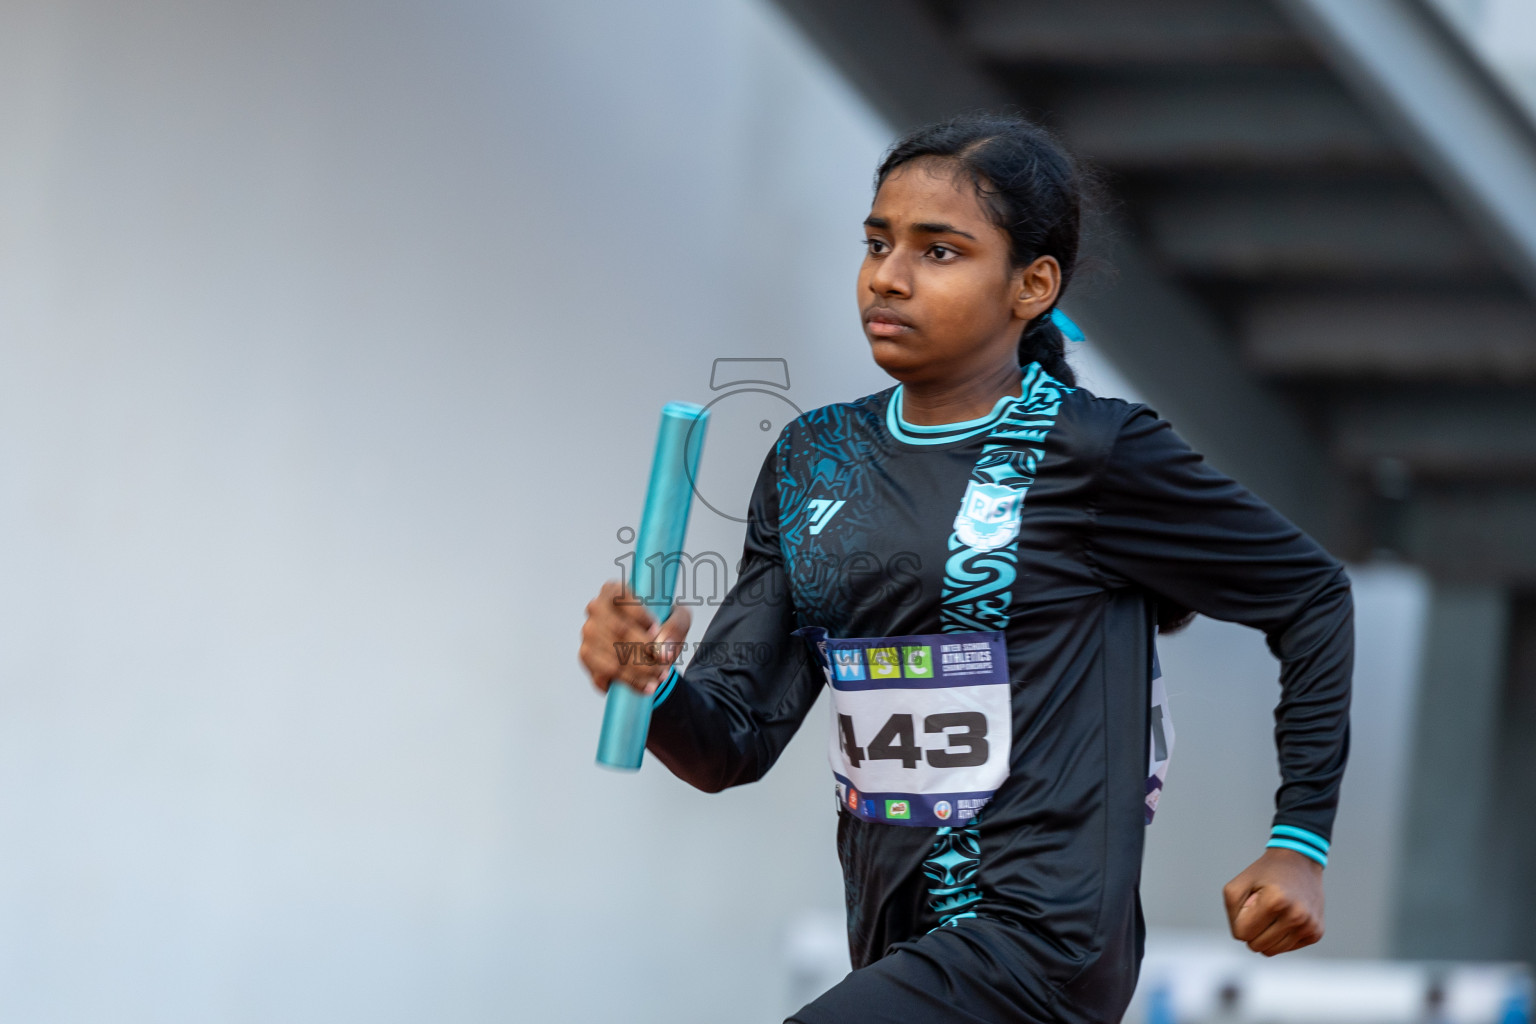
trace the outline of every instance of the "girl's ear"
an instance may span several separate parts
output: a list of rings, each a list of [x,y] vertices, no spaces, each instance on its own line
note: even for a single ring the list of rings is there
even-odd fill
[[[1060,264],[1055,257],[1047,255],[1039,257],[1026,266],[1015,272],[1016,287],[1014,305],[1015,316],[1022,320],[1033,320],[1053,306],[1060,292],[1061,276]]]

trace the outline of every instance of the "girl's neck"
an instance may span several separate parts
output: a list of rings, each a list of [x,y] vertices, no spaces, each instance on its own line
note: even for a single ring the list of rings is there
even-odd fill
[[[1018,394],[1022,379],[1021,368],[1017,364],[995,368],[963,378],[939,381],[903,383],[902,414],[905,420],[915,425],[930,426],[960,422],[986,416],[1003,396]]]

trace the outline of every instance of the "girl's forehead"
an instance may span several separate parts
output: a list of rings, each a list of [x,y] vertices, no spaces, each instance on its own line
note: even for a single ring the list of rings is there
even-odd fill
[[[957,223],[961,218],[972,224],[983,223],[991,226],[991,220],[983,206],[969,175],[952,161],[934,158],[925,158],[899,167],[890,172],[877,191],[871,209],[872,215],[894,223],[908,221],[929,221],[940,215],[948,222]]]

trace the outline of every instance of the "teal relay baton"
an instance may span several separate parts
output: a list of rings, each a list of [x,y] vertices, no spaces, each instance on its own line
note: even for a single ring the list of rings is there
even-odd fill
[[[634,596],[661,622],[669,613],[681,564],[686,529],[708,417],[708,409],[691,403],[670,402],[664,407],[632,564],[630,586]],[[654,697],[642,694],[617,680],[608,689],[597,755],[598,764],[621,770],[638,770],[642,761]]]

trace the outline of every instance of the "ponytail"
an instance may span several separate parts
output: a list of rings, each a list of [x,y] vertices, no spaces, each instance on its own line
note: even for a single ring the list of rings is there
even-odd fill
[[[1060,329],[1052,320],[1051,311],[1047,311],[1028,323],[1021,336],[1017,355],[1022,366],[1034,362],[1039,363],[1043,370],[1054,379],[1070,387],[1075,387],[1077,383],[1075,373],[1066,358],[1066,340]]]

